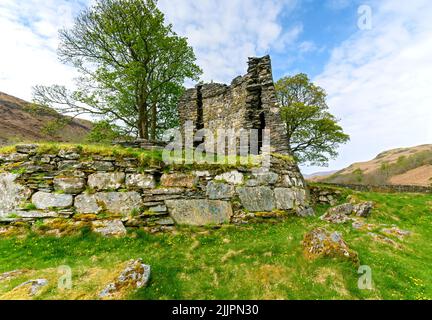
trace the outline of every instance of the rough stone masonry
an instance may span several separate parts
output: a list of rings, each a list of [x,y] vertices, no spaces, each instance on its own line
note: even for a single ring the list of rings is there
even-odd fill
[[[229,85],[216,83],[200,84],[194,88],[188,89],[179,102],[179,112],[180,122],[183,127],[187,121],[193,121],[196,130],[203,129],[210,129],[213,133],[218,129],[233,129],[237,132],[241,129],[270,129],[270,146],[272,151],[283,154],[288,154],[289,150],[285,128],[280,116],[273,79],[270,57],[268,55],[260,58],[255,57],[249,58],[247,75],[236,77]],[[262,136],[258,136],[258,142],[262,144]]]
[[[312,213],[304,180],[296,164],[288,156],[272,155],[270,171],[263,171],[258,167],[239,166],[181,167],[171,167],[162,163],[150,166],[141,164],[137,157],[116,155],[108,156],[85,153],[79,148],[62,149],[50,154],[39,152],[37,145],[16,146],[16,152],[0,155],[0,236],[20,227],[41,228],[50,234],[61,235],[72,228],[86,226],[97,232],[107,236],[126,235],[125,227],[142,228],[151,232],[170,230],[176,225],[199,225],[233,223],[248,223],[251,219],[287,217],[291,214],[304,216]]]

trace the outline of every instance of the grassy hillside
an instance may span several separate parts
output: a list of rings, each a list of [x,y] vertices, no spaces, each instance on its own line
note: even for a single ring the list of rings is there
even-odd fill
[[[114,278],[125,261],[139,257],[152,266],[152,278],[148,287],[125,295],[125,299],[382,299],[432,299],[432,238],[432,195],[356,193],[357,199],[374,201],[377,205],[370,217],[365,220],[370,225],[373,232],[379,235],[383,225],[394,225],[413,233],[402,240],[388,235],[390,242],[377,241],[365,230],[355,230],[350,223],[342,225],[328,224],[317,217],[307,218],[291,218],[283,222],[245,225],[240,227],[226,226],[219,229],[207,228],[183,228],[173,234],[150,235],[137,231],[122,239],[107,239],[84,232],[82,236],[61,238],[31,236],[23,238],[0,239],[0,273],[17,269],[27,269],[27,273],[8,281],[0,281],[0,299],[27,298],[22,292],[10,290],[27,279],[45,278],[51,281],[36,299],[88,299],[97,298],[97,293]],[[329,230],[339,230],[349,246],[358,252],[361,264],[371,266],[374,290],[360,290],[357,286],[358,277],[357,266],[350,262],[327,258],[310,261],[304,258],[301,242],[305,233],[317,226],[323,226]],[[64,291],[57,290],[58,268],[61,264],[71,266],[73,273],[73,289]],[[321,206],[316,209],[319,216],[328,208]]]
[[[91,122],[80,119],[73,119],[61,115],[51,109],[38,107],[18,98],[0,92],[0,145],[2,145],[24,141],[51,141],[74,142],[82,142],[92,126]]]
[[[391,150],[381,153],[371,161],[356,163],[329,176],[313,179],[316,181],[322,181],[334,183],[379,185],[382,184],[407,185],[411,185],[428,186],[432,185],[432,145],[422,145],[417,147],[407,148],[402,148]]]

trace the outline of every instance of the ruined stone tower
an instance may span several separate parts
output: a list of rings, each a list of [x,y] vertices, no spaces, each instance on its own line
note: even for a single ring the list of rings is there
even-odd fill
[[[203,84],[187,90],[179,103],[179,112],[180,122],[182,126],[188,121],[193,121],[196,130],[204,128],[209,129],[214,132],[218,129],[255,129],[269,129],[271,150],[275,152],[285,154],[289,153],[285,128],[280,116],[277,104],[270,57],[268,55],[261,58],[249,58],[247,74],[234,79],[229,86],[225,84],[213,83]]]

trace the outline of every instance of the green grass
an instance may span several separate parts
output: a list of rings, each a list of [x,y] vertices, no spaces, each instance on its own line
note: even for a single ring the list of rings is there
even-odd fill
[[[31,236],[24,238],[0,239],[0,272],[24,268],[33,270],[31,276],[53,279],[49,286],[37,299],[96,298],[98,293],[115,275],[121,263],[134,258],[142,257],[152,268],[152,278],[148,287],[130,293],[124,298],[135,299],[426,299],[432,299],[432,195],[357,193],[356,197],[362,200],[371,200],[377,203],[376,208],[366,222],[374,224],[393,224],[414,233],[403,241],[392,238],[402,246],[399,250],[385,243],[374,242],[366,232],[353,229],[350,224],[340,225],[330,225],[316,218],[290,218],[283,222],[254,224],[238,227],[225,225],[222,229],[200,228],[182,228],[175,234],[150,235],[143,232],[132,232],[129,237],[121,239],[107,239],[88,233],[82,236],[59,238]],[[358,252],[361,264],[371,266],[374,290],[358,290],[357,267],[348,261],[326,258],[311,261],[304,259],[301,243],[304,233],[316,226],[325,226],[330,230],[339,230],[350,247]],[[61,293],[56,287],[57,269],[59,265],[69,265],[73,272],[73,290]],[[29,275],[23,275],[9,282],[0,282],[0,297],[20,283],[28,279]],[[317,210],[317,217],[327,209],[321,205]]]

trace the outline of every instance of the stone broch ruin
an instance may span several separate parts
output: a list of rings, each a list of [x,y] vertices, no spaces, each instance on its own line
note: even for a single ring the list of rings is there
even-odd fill
[[[209,129],[213,132],[220,128],[237,130],[244,129],[270,129],[271,151],[283,154],[288,154],[289,149],[284,125],[279,114],[279,110],[276,106],[277,102],[272,73],[271,61],[268,55],[261,58],[249,58],[247,74],[234,79],[230,85],[216,83],[200,84],[195,87],[186,91],[179,104],[179,112],[180,122],[182,126],[188,121],[193,121],[196,131],[203,128]],[[259,143],[263,141],[258,137]]]
[[[293,215],[303,216],[313,214],[309,201],[309,194],[299,168],[290,156],[284,129],[276,104],[275,91],[271,71],[270,57],[250,58],[248,73],[233,80],[230,86],[219,84],[203,84],[187,91],[179,105],[181,124],[192,119],[197,129],[206,128],[214,130],[221,128],[270,129],[272,153],[270,158],[271,168],[265,171],[256,166],[208,164],[205,168],[198,166],[171,166],[162,162],[143,164],[137,156],[114,153],[109,156],[78,148],[68,147],[48,152],[36,145],[19,145],[11,152],[0,155],[0,235],[12,234],[22,229],[31,229],[54,235],[61,235],[85,226],[106,236],[126,235],[126,227],[143,229],[152,232],[171,230],[177,225],[242,224],[261,219],[275,218],[280,219]]]

